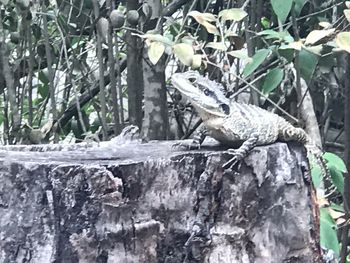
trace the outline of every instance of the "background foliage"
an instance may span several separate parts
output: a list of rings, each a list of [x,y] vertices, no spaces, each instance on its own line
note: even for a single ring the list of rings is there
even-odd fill
[[[343,156],[348,165],[350,142],[349,108],[350,104],[349,60],[350,44],[349,22],[350,18],[350,2],[337,0],[274,0],[266,1],[252,0],[238,1],[222,0],[202,1],[176,0],[170,1],[150,0],[146,1],[78,0],[0,0],[0,120],[2,144],[27,144],[57,142],[78,142],[90,140],[106,140],[118,134],[125,125],[134,124],[142,128],[143,139],[172,139],[189,137],[201,122],[192,110],[172,88],[168,80],[172,72],[195,69],[224,84],[228,96],[277,112],[296,125],[304,127],[319,146]],[[324,157],[327,161],[331,175],[330,183],[334,190],[330,195],[337,197],[321,200],[321,242],[323,247],[332,251],[342,262],[346,261],[348,242],[348,216],[349,184],[345,164],[334,154],[326,153]],[[322,171],[316,165],[313,169],[313,180],[316,186],[322,183]]]

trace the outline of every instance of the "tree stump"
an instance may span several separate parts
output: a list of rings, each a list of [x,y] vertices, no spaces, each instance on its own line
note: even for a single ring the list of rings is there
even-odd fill
[[[122,144],[112,141],[97,145],[73,146],[50,145],[5,147],[0,148],[0,262],[53,262],[57,263],[94,262],[164,262],[168,263],[189,262],[243,262],[277,262],[320,262],[317,209],[313,199],[314,195],[303,147],[297,144],[277,143],[253,149],[247,158],[231,171],[222,169],[222,164],[231,158],[222,147],[209,142],[198,151],[180,151],[172,148],[173,142],[153,142],[142,144],[138,141]]]

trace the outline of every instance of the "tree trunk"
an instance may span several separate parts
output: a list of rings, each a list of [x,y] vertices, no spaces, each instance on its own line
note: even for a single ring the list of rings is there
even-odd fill
[[[142,128],[142,135],[145,140],[162,140],[167,139],[168,129],[168,110],[165,80],[166,56],[163,54],[162,58],[154,66],[148,58],[147,49],[144,49],[144,57],[143,66],[144,94],[144,116]],[[162,5],[160,0],[147,1],[152,11],[152,17],[144,25],[144,31],[146,32],[155,28],[158,20],[161,15]]]
[[[93,146],[64,146],[60,145],[4,147],[0,149],[0,262],[73,262],[221,262],[225,263],[240,262],[320,262],[317,209],[314,203],[314,193],[311,184],[303,148],[299,145],[280,143],[255,148],[247,158],[233,171],[223,170],[222,166],[230,157],[220,146],[206,143],[200,151],[186,152],[173,149],[172,142],[157,142],[145,144],[134,141],[124,144],[117,140]]]
[[[128,103],[129,123],[136,125],[141,129],[142,123],[142,107],[143,89],[144,91],[143,82],[142,59],[142,45],[141,40],[138,36],[132,35],[132,31],[128,30],[125,35],[127,47],[127,75],[128,97]],[[140,6],[139,1],[133,0],[128,0],[126,3],[127,10],[137,10]],[[128,24],[129,28],[136,28],[136,26]]]

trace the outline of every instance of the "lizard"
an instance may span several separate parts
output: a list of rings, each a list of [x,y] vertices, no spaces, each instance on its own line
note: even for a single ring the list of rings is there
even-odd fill
[[[232,155],[231,159],[222,165],[224,169],[232,169],[234,165],[246,157],[255,146],[271,144],[277,141],[287,142],[290,141],[295,141],[303,144],[306,149],[307,156],[310,167],[315,163],[320,166],[325,180],[329,180],[331,176],[326,163],[322,155],[322,150],[316,146],[310,137],[302,128],[296,127],[282,117],[276,114],[253,105],[237,102],[226,97],[224,87],[218,83],[200,75],[198,71],[189,71],[182,73],[174,73],[171,78],[173,86],[185,97],[189,100],[198,113],[202,120],[204,125],[197,132],[190,144],[177,143],[173,146],[185,146],[191,149],[199,148],[207,135],[226,145],[241,146],[237,149],[229,148],[228,153]],[[186,248],[196,236],[204,235],[205,231],[204,226],[205,224],[199,213],[195,222],[190,236],[185,244]],[[314,191],[313,198],[317,199]],[[325,193],[320,193],[321,198]],[[319,213],[315,210],[315,214]]]
[[[313,143],[311,139],[305,131],[301,128],[295,127],[281,116],[253,105],[236,102],[228,98],[224,94],[224,87],[218,83],[200,75],[198,71],[189,71],[182,73],[174,73],[171,78],[171,82],[176,89],[191,102],[192,106],[196,109],[204,124],[194,137],[191,145],[179,145],[182,146],[188,146],[190,149],[199,148],[207,135],[226,145],[241,146],[237,149],[228,149],[228,153],[232,155],[231,159],[223,165],[223,168],[232,168],[239,161],[245,158],[255,146],[271,144],[277,141],[287,142],[290,141],[296,141],[304,144],[308,154],[313,153],[318,160],[322,153]],[[320,160],[320,166],[325,168],[324,161]]]
[[[322,155],[322,151],[315,145],[310,137],[302,128],[296,127],[282,117],[274,113],[268,111],[256,106],[237,102],[226,97],[224,87],[218,83],[200,75],[198,71],[189,71],[182,73],[174,73],[171,77],[171,81],[173,85],[182,95],[188,99],[196,110],[203,122],[202,126],[197,132],[190,144],[177,143],[173,146],[185,146],[190,149],[199,148],[207,135],[209,135],[223,144],[229,146],[240,147],[236,149],[231,148],[227,151],[233,157],[222,165],[223,168],[232,170],[235,165],[246,157],[255,146],[271,144],[277,141],[287,142],[290,141],[296,141],[301,143],[305,146],[310,167],[315,162],[320,166],[325,176],[329,178],[329,173]],[[185,244],[185,248],[189,248],[195,237],[210,239],[210,231],[206,231],[205,215],[198,212],[189,237]],[[205,172],[200,177],[205,179]],[[312,197],[317,199],[314,191]],[[207,197],[200,196],[201,201]],[[313,212],[318,215],[317,209]],[[206,191],[198,191],[202,194]]]

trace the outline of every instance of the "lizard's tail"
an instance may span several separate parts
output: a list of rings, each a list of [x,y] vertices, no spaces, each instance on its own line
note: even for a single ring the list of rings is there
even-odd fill
[[[309,162],[311,172],[315,169],[320,169],[321,174],[321,178],[320,185],[317,190],[318,195],[322,198],[326,198],[327,200],[331,200],[334,198],[338,198],[338,196],[336,192],[336,186],[332,183],[332,179],[330,170],[329,169],[326,161],[323,156],[323,152],[320,148],[313,144],[306,144],[305,146],[307,151],[307,155]]]

